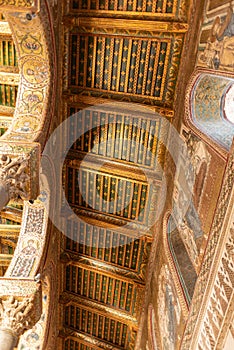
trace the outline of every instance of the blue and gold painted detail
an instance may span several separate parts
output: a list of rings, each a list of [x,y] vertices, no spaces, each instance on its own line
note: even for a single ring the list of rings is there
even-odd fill
[[[12,39],[6,40],[0,38],[0,66],[12,66],[17,67],[18,65],[18,60],[15,46]]]
[[[149,185],[137,181],[129,180],[125,178],[118,177],[88,169],[78,169],[67,166],[66,171],[66,185],[67,183],[66,193],[68,201],[71,206],[78,207],[97,212],[105,213],[109,215],[129,220],[133,220],[147,225],[149,204],[150,200],[150,192]]]
[[[220,145],[226,149],[230,149],[234,133],[234,125],[224,118],[223,104],[223,100],[229,87],[233,84],[234,80],[224,76],[207,73],[202,73],[197,76],[195,83],[191,92],[191,105],[192,117],[195,124],[199,129]]]
[[[151,243],[146,241],[143,239],[135,239],[135,240],[123,233],[104,228],[96,227],[87,224],[83,222],[77,223],[71,220],[67,220],[66,232],[68,236],[66,239],[66,251],[89,257],[113,265],[141,273],[144,265],[146,264],[145,257],[149,254]]]
[[[197,274],[191,260],[180,234],[178,228],[177,230],[176,224],[174,220],[171,215],[168,222],[168,240],[169,246],[174,262],[183,290],[187,303],[190,304],[194,291],[195,285],[197,278]]]
[[[210,10],[204,18],[204,22],[201,29],[200,41],[198,49],[198,53],[197,62],[198,66],[204,67],[218,71],[227,71],[233,73],[234,62],[233,58],[234,38],[234,11],[232,2],[224,1],[226,2],[221,1],[209,2]]]
[[[66,268],[66,291],[74,293],[78,295],[101,303],[115,308],[117,309],[124,310],[134,315],[134,306],[133,299],[135,298],[136,288],[133,283],[122,281],[117,278],[110,277],[93,271],[88,270],[82,267],[78,267],[73,265],[68,265]]]
[[[180,1],[176,0],[157,0],[155,1],[147,0],[93,0],[89,1],[85,0],[73,0],[70,7],[70,11],[75,13],[78,12],[85,13],[86,16],[89,13],[96,14],[100,14],[108,16],[115,14],[131,16],[132,15],[138,16],[161,17],[169,17],[167,18],[175,17],[179,9]]]
[[[174,98],[174,92],[180,57],[182,46],[182,40],[176,41],[172,38],[151,38],[153,39],[134,37],[130,38],[121,36],[106,35],[98,34],[78,34],[70,34],[70,70],[69,87],[77,92],[85,90],[90,92],[112,96],[123,96],[131,98],[134,97],[143,100],[147,99],[148,103],[159,104],[171,104]],[[167,92],[168,88],[171,91],[169,96]]]
[[[92,336],[96,338],[107,342],[120,347],[124,349],[128,348],[129,333],[129,329],[127,324],[117,321],[113,319],[85,309],[81,307],[77,306],[70,305],[65,308],[65,315],[64,326],[76,331],[80,331],[81,332]]]
[[[18,88],[17,86],[10,85],[0,84],[0,105],[12,107],[15,107],[16,103]]]
[[[108,158],[136,164],[153,169],[159,173],[159,162],[162,166],[162,158],[157,156],[161,153],[160,133],[166,125],[162,125],[162,118],[155,116],[155,119],[148,119],[138,116],[134,117],[127,113],[108,112],[89,109],[82,111],[74,107],[70,107],[68,111],[69,116],[79,112],[79,118],[72,120],[67,131],[67,140],[73,139],[75,130],[82,136],[73,144],[72,149],[78,152],[86,152]],[[88,133],[84,131],[89,130]]]

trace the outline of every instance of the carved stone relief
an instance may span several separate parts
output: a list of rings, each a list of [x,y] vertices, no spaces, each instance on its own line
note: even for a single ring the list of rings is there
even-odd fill
[[[29,165],[29,156],[20,156],[16,158],[12,158],[7,155],[2,155],[0,158],[0,190],[2,195],[0,202],[0,208],[6,205],[9,199],[13,199],[17,200],[19,197],[25,200],[28,196],[27,189],[27,184],[30,178],[26,171]]]

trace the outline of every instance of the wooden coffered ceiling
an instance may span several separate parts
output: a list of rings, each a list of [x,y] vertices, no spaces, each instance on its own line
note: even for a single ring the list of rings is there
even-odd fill
[[[152,226],[159,201],[169,124],[166,120],[172,120],[174,113],[174,105],[176,86],[184,40],[188,27],[188,5],[187,1],[165,0],[152,1],[136,0],[72,0],[63,2],[62,36],[63,48],[61,76],[61,122],[75,113],[79,113],[79,119],[64,130],[67,137],[63,137],[64,141],[74,136],[74,130],[78,130],[81,136],[69,150],[64,165],[63,181],[68,203],[82,220],[81,224],[69,218],[64,219],[65,230],[68,237],[62,236],[61,245],[60,324],[59,348],[65,350],[88,349],[134,349],[143,304],[148,260],[153,237]],[[149,112],[141,107],[145,105]],[[153,111],[161,114],[152,114]]]
[[[0,135],[2,135],[6,129],[7,129],[13,115],[16,101],[19,80],[18,67],[18,61],[15,47],[12,36],[11,31],[7,22],[2,14],[0,14]]]

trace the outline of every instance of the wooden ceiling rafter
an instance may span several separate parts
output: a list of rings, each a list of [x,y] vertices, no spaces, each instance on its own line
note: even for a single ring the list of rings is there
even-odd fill
[[[70,216],[65,228],[69,237],[62,237],[60,262],[62,274],[60,293],[66,300],[67,305],[72,302],[74,309],[78,304],[81,310],[85,303],[91,306],[82,327],[82,311],[73,309],[66,310],[61,303],[60,345],[62,350],[80,349],[82,343],[89,349],[134,349],[135,338],[139,323],[139,318],[143,296],[124,295],[118,287],[115,295],[115,280],[123,281],[144,290],[150,248],[153,238],[153,224],[155,220],[160,188],[163,180],[163,170],[167,140],[170,124],[162,121],[173,121],[175,92],[183,44],[188,27],[188,1],[156,1],[148,4],[145,0],[123,1],[91,1],[70,0],[63,2],[63,39],[64,47],[61,79],[63,87],[61,97],[61,122],[77,113],[79,118],[65,130],[68,140],[74,139],[74,130],[78,130],[82,136],[71,147],[64,162],[63,183],[67,200],[75,215],[79,216],[83,223],[80,227]],[[117,330],[111,320],[117,312],[127,305],[127,300],[132,305],[137,304],[136,308],[130,307],[124,311],[129,315],[130,321],[126,320],[125,333],[118,334],[119,344],[115,340]],[[108,310],[105,320],[107,328],[100,326],[101,333],[89,329],[97,326],[97,314],[107,306]],[[128,205],[123,199],[128,195],[133,195],[132,202]],[[127,239],[131,239],[138,244],[138,248],[129,245]],[[130,322],[134,317],[138,324],[134,331]],[[109,141],[112,146],[108,149],[99,145]],[[110,242],[115,242],[119,249],[110,248]],[[141,190],[145,186],[146,196],[141,198]],[[135,141],[145,149],[140,153]],[[62,214],[65,223],[67,219],[62,207]],[[77,180],[79,170],[81,179],[79,186]],[[131,188],[132,182],[140,186]],[[134,202],[138,207],[134,214]],[[75,325],[74,317],[80,318]],[[103,242],[100,248],[97,242]]]
[[[130,327],[132,327],[137,330],[138,328],[138,323],[137,319],[133,317],[130,314],[123,310],[115,309],[106,305],[104,305],[99,302],[91,300],[88,300],[84,297],[75,295],[69,292],[64,292],[60,297],[60,301],[63,305],[68,306],[72,305],[74,306],[78,306],[83,309],[93,312],[95,309],[95,312],[102,316],[112,318],[113,320],[125,323]]]

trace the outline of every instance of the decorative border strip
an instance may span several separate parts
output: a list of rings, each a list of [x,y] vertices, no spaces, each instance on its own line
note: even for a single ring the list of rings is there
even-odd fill
[[[230,268],[226,262],[225,265],[225,270],[228,274],[230,279],[230,283],[221,278],[219,282],[215,278],[219,279],[218,269],[222,269],[222,263],[226,260],[225,253],[230,250],[230,243],[228,241],[233,233],[230,226],[231,226],[230,220],[233,220],[233,209],[232,209],[234,198],[234,170],[234,163],[233,146],[232,149],[232,153],[229,158],[220,195],[217,208],[212,226],[208,243],[206,250],[204,254],[204,259],[195,289],[189,316],[182,343],[181,350],[193,349],[197,349],[198,339],[199,335],[206,328],[209,338],[213,339],[212,328],[214,324],[207,325],[205,318],[208,311],[210,315],[209,305],[212,305],[212,289],[215,288],[215,283],[221,283],[219,284],[220,291],[219,300],[215,300],[216,307],[212,310],[216,310],[216,315],[213,315],[213,322],[217,316],[217,312],[219,307],[218,304],[225,296],[227,304],[231,303],[232,293],[226,294],[225,290],[227,282],[233,286],[233,273],[229,276]],[[215,341],[212,340],[208,349],[215,349],[217,338],[215,338]],[[224,236],[227,239],[226,248],[224,246]],[[217,327],[220,329],[223,323]]]
[[[47,0],[40,0],[40,11],[37,13],[31,12],[25,7],[23,12],[17,12],[14,6],[14,10],[2,8],[3,11],[10,26],[18,55],[20,80],[16,106],[14,115],[11,126],[3,136],[4,140],[22,141],[29,142],[40,142],[42,147],[46,140],[48,130],[54,111],[56,84],[56,53],[55,40],[51,15]]]

